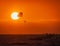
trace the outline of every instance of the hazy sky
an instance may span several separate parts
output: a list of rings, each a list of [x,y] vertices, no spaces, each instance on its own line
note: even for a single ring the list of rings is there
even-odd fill
[[[41,0],[43,1],[39,0],[32,0],[34,1],[30,0],[0,0],[0,26],[1,24],[0,29],[0,33],[3,34],[7,34],[5,33],[12,34],[19,34],[17,33],[22,34],[30,34],[28,33],[33,34],[46,33],[60,33],[60,28],[59,30],[60,26],[60,18],[59,20],[60,16],[60,1],[58,0]],[[21,22],[20,19],[16,21],[12,20],[11,17],[11,13],[14,12],[23,12],[24,16],[22,17],[28,22],[26,24],[22,23],[21,24],[22,20]]]

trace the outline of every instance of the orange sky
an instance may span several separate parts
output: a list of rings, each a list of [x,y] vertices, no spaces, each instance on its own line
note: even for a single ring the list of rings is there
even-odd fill
[[[60,33],[60,2],[59,4],[60,1],[58,0],[41,0],[43,1],[39,0],[32,0],[34,1],[30,0],[19,0],[21,1],[17,0],[0,0],[0,33],[3,34],[34,34],[47,33]],[[15,21],[11,19],[11,13],[16,11],[18,12],[22,11],[24,14],[23,18],[28,22],[26,23],[22,23],[24,22],[19,20],[21,19]]]

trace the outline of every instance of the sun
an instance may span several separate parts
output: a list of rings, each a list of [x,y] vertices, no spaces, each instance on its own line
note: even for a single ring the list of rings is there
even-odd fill
[[[11,19],[16,20],[18,20],[19,19],[18,14],[20,13],[16,12],[12,12],[14,13],[11,13]]]

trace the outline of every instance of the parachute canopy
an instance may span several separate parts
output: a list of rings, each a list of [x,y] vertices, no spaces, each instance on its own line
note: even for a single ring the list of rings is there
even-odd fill
[[[19,15],[21,17],[23,17],[23,12],[20,12]]]

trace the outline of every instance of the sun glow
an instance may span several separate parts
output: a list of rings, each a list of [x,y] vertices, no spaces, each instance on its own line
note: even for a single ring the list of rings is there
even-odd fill
[[[18,12],[14,12],[11,14],[11,18],[14,20],[18,20],[19,19],[18,15],[19,13]]]

